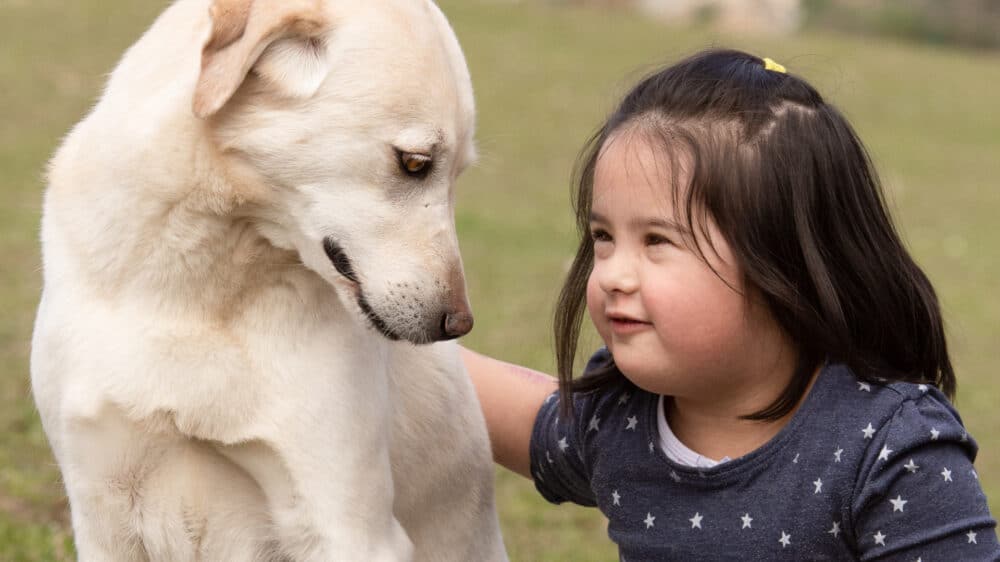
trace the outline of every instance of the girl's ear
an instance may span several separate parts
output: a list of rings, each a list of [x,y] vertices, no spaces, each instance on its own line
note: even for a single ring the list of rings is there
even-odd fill
[[[322,11],[322,0],[214,0],[210,9],[212,28],[210,35],[202,50],[201,70],[195,91],[192,106],[194,114],[201,119],[215,114],[226,104],[242,83],[252,68],[273,86],[292,97],[307,97],[315,93],[329,69],[325,46],[320,36],[330,28],[326,16]]]

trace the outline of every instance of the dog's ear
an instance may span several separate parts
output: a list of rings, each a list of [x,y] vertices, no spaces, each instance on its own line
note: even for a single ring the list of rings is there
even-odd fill
[[[205,118],[216,113],[226,104],[242,83],[252,68],[265,79],[291,96],[310,96],[318,89],[328,69],[320,36],[329,27],[319,0],[213,0],[210,10],[212,31],[202,50],[201,71],[195,91],[192,105],[195,116]]]

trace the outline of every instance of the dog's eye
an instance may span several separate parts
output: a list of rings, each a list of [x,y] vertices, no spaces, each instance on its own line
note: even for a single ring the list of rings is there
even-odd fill
[[[401,168],[407,175],[415,177],[424,177],[430,170],[432,162],[432,158],[427,155],[416,153],[404,152],[400,151],[398,155]]]

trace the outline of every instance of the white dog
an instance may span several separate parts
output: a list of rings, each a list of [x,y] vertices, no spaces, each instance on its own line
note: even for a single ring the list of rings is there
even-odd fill
[[[473,159],[473,91],[459,46],[441,11],[427,0],[178,0],[122,58],[96,108],[70,133],[51,164],[42,229],[45,283],[33,340],[32,369],[34,395],[67,488],[79,558],[89,561],[247,561],[506,560],[493,503],[493,470],[485,425],[453,342],[423,345],[464,335],[472,326],[453,219],[455,178]]]

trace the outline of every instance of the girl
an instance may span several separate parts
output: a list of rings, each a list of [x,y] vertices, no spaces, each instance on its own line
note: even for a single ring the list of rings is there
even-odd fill
[[[577,221],[584,235],[559,301],[555,326],[560,387],[547,377],[467,351],[463,355],[479,394],[498,462],[532,479],[545,499],[600,507],[623,560],[1000,560],[995,525],[972,463],[978,450],[949,401],[956,387],[935,292],[902,244],[890,220],[867,152],[844,117],[807,83],[770,60],[734,51],[706,51],[646,78],[632,90],[590,142],[578,170]],[[581,378],[573,379],[573,361],[584,304],[606,346],[591,358]]]

